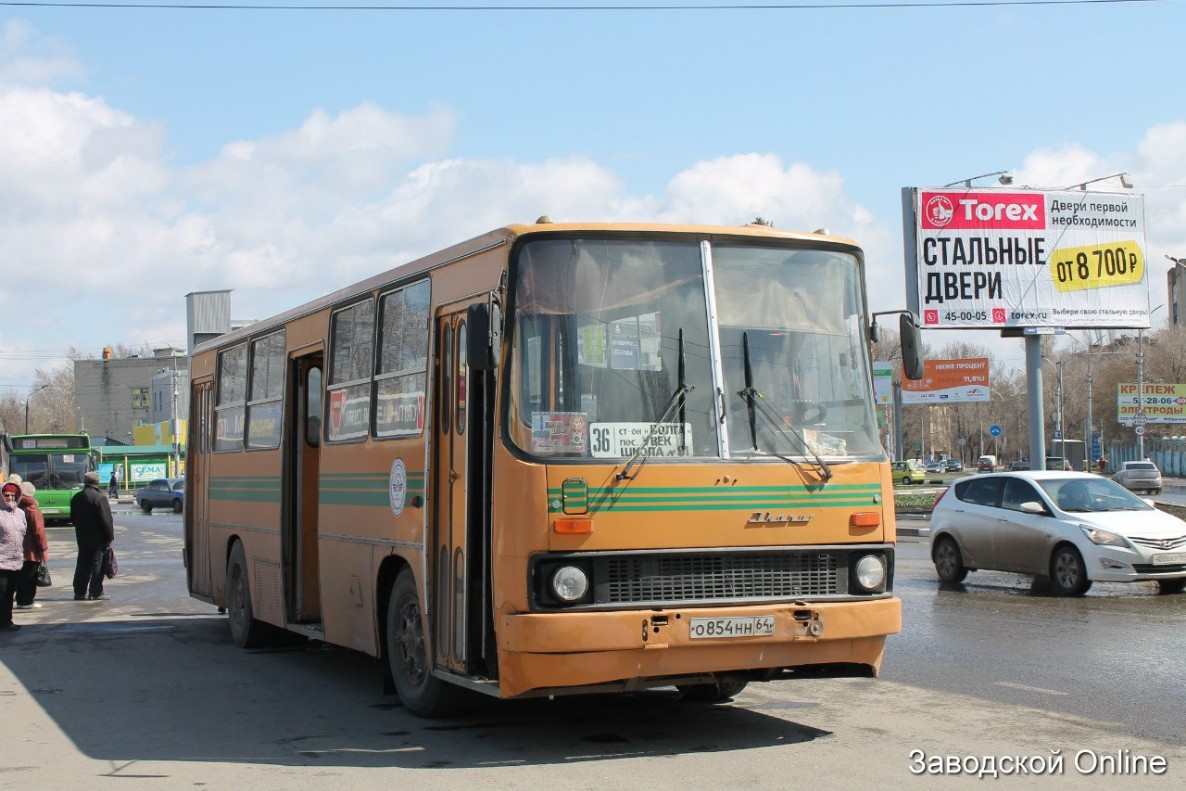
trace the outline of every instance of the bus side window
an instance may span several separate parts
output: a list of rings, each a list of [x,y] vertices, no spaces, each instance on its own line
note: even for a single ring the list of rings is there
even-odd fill
[[[322,372],[320,367],[311,367],[307,373],[305,388],[305,412],[306,416],[305,439],[307,445],[314,448],[319,447],[322,428]]]

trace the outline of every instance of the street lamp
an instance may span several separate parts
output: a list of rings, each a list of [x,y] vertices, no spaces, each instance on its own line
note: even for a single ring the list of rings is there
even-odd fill
[[[1134,185],[1128,172],[1123,172],[1092,179],[1063,188],[1069,190],[1073,189],[1086,190],[1087,185],[1098,182],[1114,178],[1118,178],[1122,187],[1126,189],[1132,189]]]
[[[1136,423],[1139,428],[1138,435],[1138,460],[1145,460],[1145,447],[1144,443],[1145,421],[1143,402],[1144,369],[1143,360],[1143,328],[1138,328],[1138,335],[1137,370],[1138,378]],[[1149,311],[1150,318],[1158,310],[1164,307],[1162,303]]]
[[[950,187],[962,185],[967,188],[971,188],[973,181],[983,178],[994,176],[998,176],[998,183],[1003,186],[1011,185],[1013,182],[1013,177],[1012,172],[1005,170],[982,174],[943,185],[945,187]]]
[[[29,434],[29,403],[33,395],[49,387],[49,384],[43,384],[30,392],[26,398],[25,405],[25,433]]]

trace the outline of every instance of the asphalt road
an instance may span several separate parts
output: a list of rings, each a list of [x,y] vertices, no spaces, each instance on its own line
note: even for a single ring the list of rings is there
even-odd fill
[[[865,789],[982,787],[992,779],[969,774],[917,775],[917,750],[932,758],[1063,756],[1063,772],[997,778],[1003,788],[1178,789],[1186,778],[1186,754],[1182,742],[1185,641],[1180,623],[1186,596],[1158,597],[1149,586],[1097,586],[1082,600],[1046,598],[1021,576],[976,574],[964,588],[943,591],[936,585],[921,538],[901,541],[896,587],[904,602],[906,629],[890,640],[882,677],[752,684],[730,704],[715,706],[677,702],[672,691],[490,703],[461,719],[432,722],[411,717],[381,690],[378,668],[366,657],[316,643],[284,649],[244,651],[231,644],[224,616],[186,595],[180,562],[181,520],[169,513],[146,516],[125,510],[116,516],[121,575],[108,584],[108,602],[78,603],[71,601],[72,530],[51,528],[54,587],[41,591],[42,609],[17,612],[22,632],[0,635],[0,788],[75,791],[98,788],[173,789],[482,789]],[[1166,759],[1166,772],[1082,773],[1072,762],[1081,749],[1092,754]]]

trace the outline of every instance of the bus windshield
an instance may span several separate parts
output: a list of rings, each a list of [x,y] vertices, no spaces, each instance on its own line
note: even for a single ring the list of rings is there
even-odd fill
[[[859,260],[852,251],[806,247],[803,243],[676,241],[581,238],[528,241],[516,258],[512,324],[514,336],[508,429],[513,443],[534,456],[619,459],[636,455],[679,457],[747,458],[756,456],[845,458],[878,456],[881,452],[875,425],[865,336]]]
[[[12,471],[31,483],[40,491],[83,488],[85,473],[93,468],[88,454],[75,452],[56,454],[37,453],[33,454],[14,454],[11,458]]]

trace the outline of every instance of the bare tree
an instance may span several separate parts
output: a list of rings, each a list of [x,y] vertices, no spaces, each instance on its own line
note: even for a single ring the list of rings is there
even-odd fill
[[[48,371],[37,369],[27,402],[28,422],[28,433],[73,433],[79,431],[76,412],[73,368],[72,364],[64,364]]]

